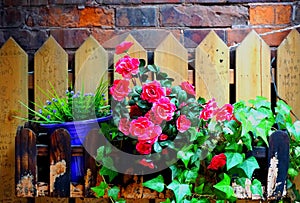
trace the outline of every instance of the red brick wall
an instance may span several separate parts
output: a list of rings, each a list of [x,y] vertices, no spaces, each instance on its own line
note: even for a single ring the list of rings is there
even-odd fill
[[[145,48],[155,48],[157,42],[155,38],[162,34],[156,30],[165,30],[172,31],[179,40],[183,43],[186,48],[193,48],[200,43],[210,30],[215,30],[228,46],[238,43],[244,38],[251,29],[255,29],[259,33],[287,27],[300,23],[300,1],[284,0],[269,0],[265,1],[259,0],[1,0],[0,5],[0,47],[11,35],[29,55],[29,60],[32,64],[33,55],[51,34],[69,54],[71,61],[75,51],[91,33],[101,44],[115,36],[130,31]],[[262,38],[272,47],[277,47],[289,31],[266,36]]]

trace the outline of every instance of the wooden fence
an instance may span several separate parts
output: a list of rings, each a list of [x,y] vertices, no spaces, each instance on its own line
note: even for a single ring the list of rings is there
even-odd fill
[[[154,51],[154,63],[159,66],[178,82],[188,80],[195,85],[197,94],[208,99],[215,98],[219,105],[233,101],[252,99],[259,95],[266,97],[273,102],[277,99],[271,93],[273,82],[275,81],[279,95],[292,107],[295,114],[300,116],[300,35],[297,30],[292,30],[277,49],[276,61],[277,67],[271,69],[271,50],[255,31],[250,32],[237,48],[235,54],[235,67],[230,67],[230,49],[212,30],[195,50],[195,68],[189,68],[188,57],[188,52],[176,39],[172,34],[167,35]],[[28,102],[28,89],[33,89],[35,100],[39,99],[43,101],[44,97],[37,88],[50,89],[49,80],[56,90],[60,90],[59,94],[63,95],[70,84],[74,84],[77,89],[83,84],[87,92],[93,92],[101,76],[112,78],[112,73],[108,71],[108,53],[91,35],[75,53],[75,69],[72,74],[68,72],[68,55],[51,36],[35,54],[34,59],[34,75],[28,74],[28,56],[20,46],[11,38],[0,48],[0,85],[1,89],[0,102],[0,202],[27,202],[26,199],[14,198],[15,186],[14,182],[15,174],[15,137],[18,126],[25,124],[13,116],[27,116],[26,109],[20,105],[19,101]],[[130,49],[129,54],[133,57],[142,58],[147,61],[147,51],[129,34],[125,40],[134,42],[134,46]],[[56,199],[37,198],[34,202],[69,202],[68,198]],[[77,203],[82,202],[82,199],[75,199]],[[118,60],[116,54],[113,61]]]

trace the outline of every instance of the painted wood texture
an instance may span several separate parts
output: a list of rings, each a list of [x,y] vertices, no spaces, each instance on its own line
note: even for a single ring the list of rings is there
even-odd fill
[[[167,73],[169,77],[173,78],[174,80],[173,85],[178,85],[182,82],[188,80],[188,55],[187,51],[179,41],[175,38],[173,34],[170,33],[161,43],[155,50],[154,53],[154,64],[161,68],[162,71]]]
[[[278,48],[277,67],[277,80],[278,92],[279,96],[283,98],[292,108],[294,112],[299,118],[300,114],[300,107],[299,103],[300,93],[300,35],[297,30],[292,30],[287,37],[281,44]]]
[[[105,82],[108,78],[108,58],[107,53],[103,47],[96,41],[94,37],[90,36],[79,48],[75,53],[75,90],[78,91],[84,90],[84,92],[89,93],[94,93],[96,89],[99,84],[101,77]]]
[[[42,106],[44,105],[46,100],[52,99],[52,97],[46,97],[50,94],[47,91],[53,92],[53,87],[59,96],[63,96],[68,87],[68,55],[56,41],[51,35],[47,40],[42,46],[35,54],[34,59],[34,91],[35,101]]]
[[[220,106],[226,104],[224,103],[229,103],[229,82],[230,78],[229,71],[229,49],[226,45],[217,35],[213,30],[207,36],[196,49],[195,70],[196,71],[195,78],[195,85],[197,88],[197,97],[201,96],[208,100],[214,97]]]
[[[263,96],[270,100],[271,96],[270,83],[270,49],[267,45],[258,35],[255,31],[251,31],[242,42],[238,47],[236,51],[236,101],[242,100],[247,101],[256,97],[257,96]]]
[[[15,194],[15,155],[15,138],[17,127],[24,122],[16,118],[13,116],[27,117],[27,112],[25,108],[23,108],[19,101],[26,103],[28,102],[28,56],[21,47],[17,44],[13,38],[9,38],[7,42],[0,48],[0,85],[1,89],[0,100],[0,129],[2,129],[0,132],[0,175],[1,173],[0,182],[0,202],[11,203],[17,201]],[[20,202],[26,202],[24,198]]]

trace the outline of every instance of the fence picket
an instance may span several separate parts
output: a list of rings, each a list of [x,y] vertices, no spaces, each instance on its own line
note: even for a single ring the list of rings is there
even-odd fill
[[[277,82],[278,92],[279,96],[286,100],[286,101],[292,108],[295,114],[300,118],[300,105],[299,107],[300,90],[300,35],[297,30],[292,30],[286,38],[281,44],[278,48],[277,56]]]
[[[44,44],[40,48],[35,54],[34,59],[34,92],[35,102],[39,103],[43,106],[45,102],[49,98],[40,91],[40,89],[45,90],[43,91],[51,90],[51,84],[59,96],[65,95],[65,92],[68,87],[68,55],[56,41],[51,35]]]
[[[195,79],[195,85],[197,93],[197,97],[201,96],[206,99],[215,98],[218,104],[222,105],[229,102],[229,82],[230,78],[229,71],[229,49],[226,45],[218,36],[214,31],[211,31],[196,49],[195,64],[195,72],[196,70]]]
[[[168,76],[173,78],[174,80],[173,84],[175,85],[179,85],[182,81],[184,81],[188,80],[188,55],[187,51],[174,36],[171,32],[161,43],[155,50],[154,55],[154,64],[160,67],[162,71],[167,72]]]
[[[261,39],[255,31],[251,31],[242,42],[236,51],[236,101],[243,100],[248,101],[249,99],[253,99],[257,96],[263,96],[270,100],[271,99],[270,82],[270,49],[266,43]]]
[[[17,127],[24,122],[14,117],[14,116],[27,117],[27,113],[26,109],[22,107],[19,101],[23,101],[26,105],[28,102],[28,56],[20,46],[16,42],[13,38],[9,38],[5,44],[0,48],[0,85],[1,89],[0,100],[0,129],[2,129],[0,132],[0,172],[1,176],[0,181],[0,202],[16,202],[14,201],[26,202],[25,199],[21,200],[15,198],[15,164],[15,138]]]
[[[90,36],[78,49],[75,54],[75,90],[79,91],[83,88],[85,93],[94,93],[98,85],[100,80],[102,76],[105,81],[108,79],[107,69],[108,71],[108,58],[107,53],[103,47],[97,42],[93,36]]]

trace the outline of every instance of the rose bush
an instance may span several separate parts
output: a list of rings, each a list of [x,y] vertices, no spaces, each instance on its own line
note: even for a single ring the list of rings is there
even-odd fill
[[[256,158],[250,153],[256,145],[268,147],[268,137],[280,127],[288,132],[292,141],[291,146],[297,146],[297,149],[292,149],[290,155],[291,163],[289,176],[292,180],[299,172],[299,161],[300,127],[299,121],[292,123],[289,106],[280,99],[272,110],[271,103],[261,96],[247,102],[241,101],[231,104],[218,105],[214,98],[207,101],[202,98],[195,98],[195,87],[185,80],[179,86],[172,86],[173,79],[163,72],[155,65],[145,65],[144,61],[132,58],[127,54],[116,63],[115,71],[123,77],[115,81],[110,88],[110,93],[112,97],[111,104],[115,121],[105,129],[102,129],[108,140],[115,143],[119,141],[126,144],[120,144],[119,148],[133,155],[139,155],[127,165],[133,175],[138,172],[147,173],[166,169],[170,170],[171,181],[166,181],[162,174],[144,183],[144,186],[157,191],[171,190],[174,198],[168,199],[164,202],[193,203],[213,200],[227,200],[231,202],[237,200],[232,185],[232,181],[244,187],[246,180],[251,180],[251,192],[263,198],[262,183],[254,175],[254,170],[261,168]],[[119,157],[115,160],[107,155],[114,151],[109,147],[101,146],[98,150],[97,160],[103,164],[100,171],[100,175],[107,175],[111,179],[116,176],[118,161],[124,157]],[[116,49],[117,54],[126,53],[133,43],[125,42]],[[94,187],[98,194],[104,194],[104,190],[119,193],[119,189],[108,187]],[[122,202],[115,193],[113,202]],[[134,86],[129,86],[131,81]],[[135,164],[140,167],[135,169]]]

